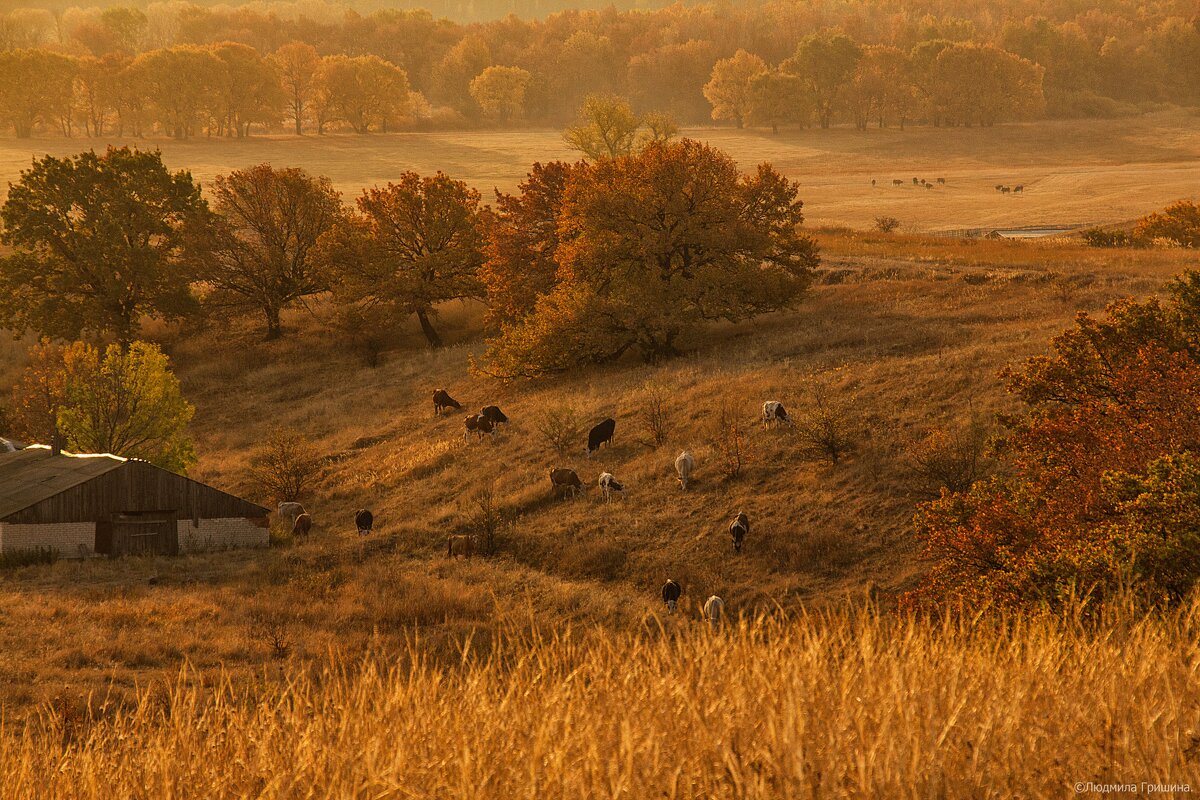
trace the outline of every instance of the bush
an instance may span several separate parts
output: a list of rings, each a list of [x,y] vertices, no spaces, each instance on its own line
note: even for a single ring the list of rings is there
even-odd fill
[[[298,431],[288,428],[276,427],[271,430],[262,446],[251,461],[251,474],[254,481],[268,496],[282,502],[296,501],[309,489],[319,476],[323,465],[323,460],[312,443]]]
[[[670,434],[673,421],[671,403],[672,396],[666,388],[659,384],[648,383],[645,387],[644,392],[642,410],[640,417],[647,434],[646,440],[649,445],[659,447],[665,444]]]
[[[752,457],[752,448],[745,427],[739,419],[732,405],[727,402],[720,406],[712,440],[718,468],[723,476],[729,480],[736,479]]]
[[[1118,248],[1139,246],[1141,241],[1128,232],[1117,230],[1110,231],[1098,228],[1084,230],[1081,235],[1089,246],[1101,248]]]
[[[825,384],[817,383],[808,392],[809,397],[806,405],[793,415],[797,432],[809,451],[836,466],[855,444],[861,427],[855,401],[841,392]]]
[[[880,216],[875,218],[875,229],[880,232],[887,234],[898,230],[901,225],[900,221],[896,218],[891,216]]]
[[[494,484],[488,484],[475,492],[463,505],[463,516],[479,544],[477,550],[487,555],[494,555],[497,549],[497,534],[503,522],[504,514],[497,501],[497,492]]]
[[[14,550],[0,553],[0,569],[7,569],[42,564],[53,564],[59,560],[59,552],[56,548],[48,547],[35,547],[37,548]]]
[[[989,433],[986,425],[975,419],[966,425],[947,429],[934,429],[913,448],[910,458],[910,466],[918,482],[918,491],[935,496],[944,488],[952,492],[965,492],[976,482],[992,472],[994,465],[987,456]]]
[[[547,443],[560,454],[564,454],[574,445],[580,442],[582,437],[582,431],[578,414],[573,407],[565,406],[556,406],[544,411],[540,420],[537,425],[538,432]]]

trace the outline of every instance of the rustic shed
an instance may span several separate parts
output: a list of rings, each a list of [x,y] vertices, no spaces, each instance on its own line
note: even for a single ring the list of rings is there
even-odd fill
[[[82,455],[52,452],[50,448],[37,445],[14,452],[0,452],[0,553],[52,547],[63,558],[87,557],[93,554],[164,554],[233,547],[265,546],[269,543],[268,509],[142,461],[125,459],[108,454]]]

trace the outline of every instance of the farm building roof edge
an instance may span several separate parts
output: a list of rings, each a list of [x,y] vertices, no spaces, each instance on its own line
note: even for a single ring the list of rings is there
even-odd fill
[[[208,491],[232,498],[262,511],[263,515],[269,514],[269,509],[183,475],[171,472],[139,459],[130,459],[107,453],[71,453],[63,451],[54,453],[50,447],[43,445],[31,445],[22,450],[11,452],[0,451],[0,522],[57,495],[94,480],[127,464],[137,464],[166,473]]]

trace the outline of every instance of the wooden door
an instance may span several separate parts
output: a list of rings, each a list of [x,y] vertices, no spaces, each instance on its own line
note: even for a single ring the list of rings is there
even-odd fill
[[[174,512],[150,512],[133,514],[118,514],[113,516],[111,524],[111,555],[173,555],[178,553],[178,534]]]

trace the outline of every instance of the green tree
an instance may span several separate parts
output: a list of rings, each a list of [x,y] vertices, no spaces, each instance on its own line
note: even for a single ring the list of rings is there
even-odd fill
[[[440,172],[428,178],[408,171],[395,183],[365,191],[356,203],[359,213],[334,228],[322,248],[333,272],[335,294],[345,300],[386,308],[398,316],[416,315],[431,348],[441,346],[442,340],[432,321],[437,303],[483,295],[477,272],[484,259],[478,192]]]
[[[224,88],[228,74],[225,64],[210,50],[192,46],[181,46],[142,53],[130,65],[131,78],[140,91],[150,115],[162,127],[163,131],[177,139],[184,139],[197,134],[204,126],[210,126],[224,113]]]
[[[374,126],[386,132],[388,121],[405,115],[410,111],[412,103],[407,75],[403,70],[375,56],[348,57],[340,55],[328,57],[323,60],[320,74],[330,118],[347,122],[356,133],[365,134]]]
[[[1009,119],[1029,118],[1041,113],[1045,106],[1042,84],[1044,71],[1042,67],[992,45],[956,44],[940,50],[933,65],[931,101],[943,120],[969,126],[976,123],[987,126]]]
[[[771,71],[757,74],[750,82],[749,93],[748,122],[757,125],[769,125],[774,133],[778,132],[779,125],[795,121],[806,121],[811,116],[812,106],[804,84],[799,78],[777,71]]]
[[[470,82],[470,94],[487,117],[505,122],[520,119],[524,113],[526,90],[530,80],[530,72],[517,67],[490,66]]]
[[[64,135],[69,135],[76,63],[69,57],[39,49],[0,52],[0,118],[12,125],[17,138],[30,138],[39,123],[58,126]]]
[[[169,173],[158,153],[110,147],[103,156],[91,151],[60,159],[49,155],[36,161],[11,188],[0,213],[4,228],[0,240],[16,251],[0,261],[0,323],[13,330],[33,329],[47,335],[73,339],[85,332],[116,335],[121,342],[133,341],[143,315],[174,320],[195,307],[184,265],[191,257],[191,244],[210,219],[208,209],[189,172]]]
[[[58,433],[69,451],[85,453],[108,453],[145,460],[164,468],[182,472],[195,462],[193,445],[185,430],[195,410],[182,396],[179,381],[170,370],[168,359],[156,345],[138,341],[125,348],[115,343],[102,350],[81,341],[62,348],[43,342],[31,351],[31,363],[13,393],[21,401],[20,412],[26,432],[47,443]]]
[[[318,240],[343,216],[340,199],[328,178],[312,176],[300,168],[277,169],[264,164],[216,178],[212,191],[217,220],[211,228],[207,243],[199,252],[194,275],[216,290],[211,300],[215,303],[248,304],[264,313],[268,340],[281,336],[280,312],[292,301],[327,290],[328,285],[314,253]]]
[[[759,57],[744,50],[738,50],[733,57],[717,61],[713,68],[711,78],[702,91],[712,105],[712,119],[717,120],[733,120],[738,128],[742,128],[743,124],[751,109],[752,101],[751,83],[755,78],[768,72],[767,64]]]
[[[489,344],[486,371],[506,377],[533,376],[562,371],[577,365],[608,360],[633,350],[649,361],[677,354],[705,320],[738,321],[791,306],[805,292],[817,260],[815,244],[797,229],[803,219],[797,186],[764,164],[752,175],[740,175],[730,157],[707,145],[687,139],[676,142],[653,142],[636,155],[603,160],[572,176],[565,189],[557,229],[558,282],[550,292],[539,297],[532,313],[504,328]]]
[[[780,65],[782,71],[796,76],[804,81],[813,99],[821,128],[829,128],[838,105],[840,95],[848,84],[862,55],[861,48],[845,35],[840,33],[825,32],[806,36],[797,46],[795,53]]]
[[[626,99],[614,95],[598,94],[587,97],[579,113],[580,123],[567,129],[563,137],[567,144],[594,160],[616,158],[633,152],[641,120],[633,111]]]
[[[222,86],[223,115],[217,131],[241,138],[249,135],[250,124],[274,125],[280,119],[286,98],[281,87],[280,78],[272,63],[264,59],[252,47],[234,43],[224,43],[214,48],[214,54],[225,64],[225,79]]]

